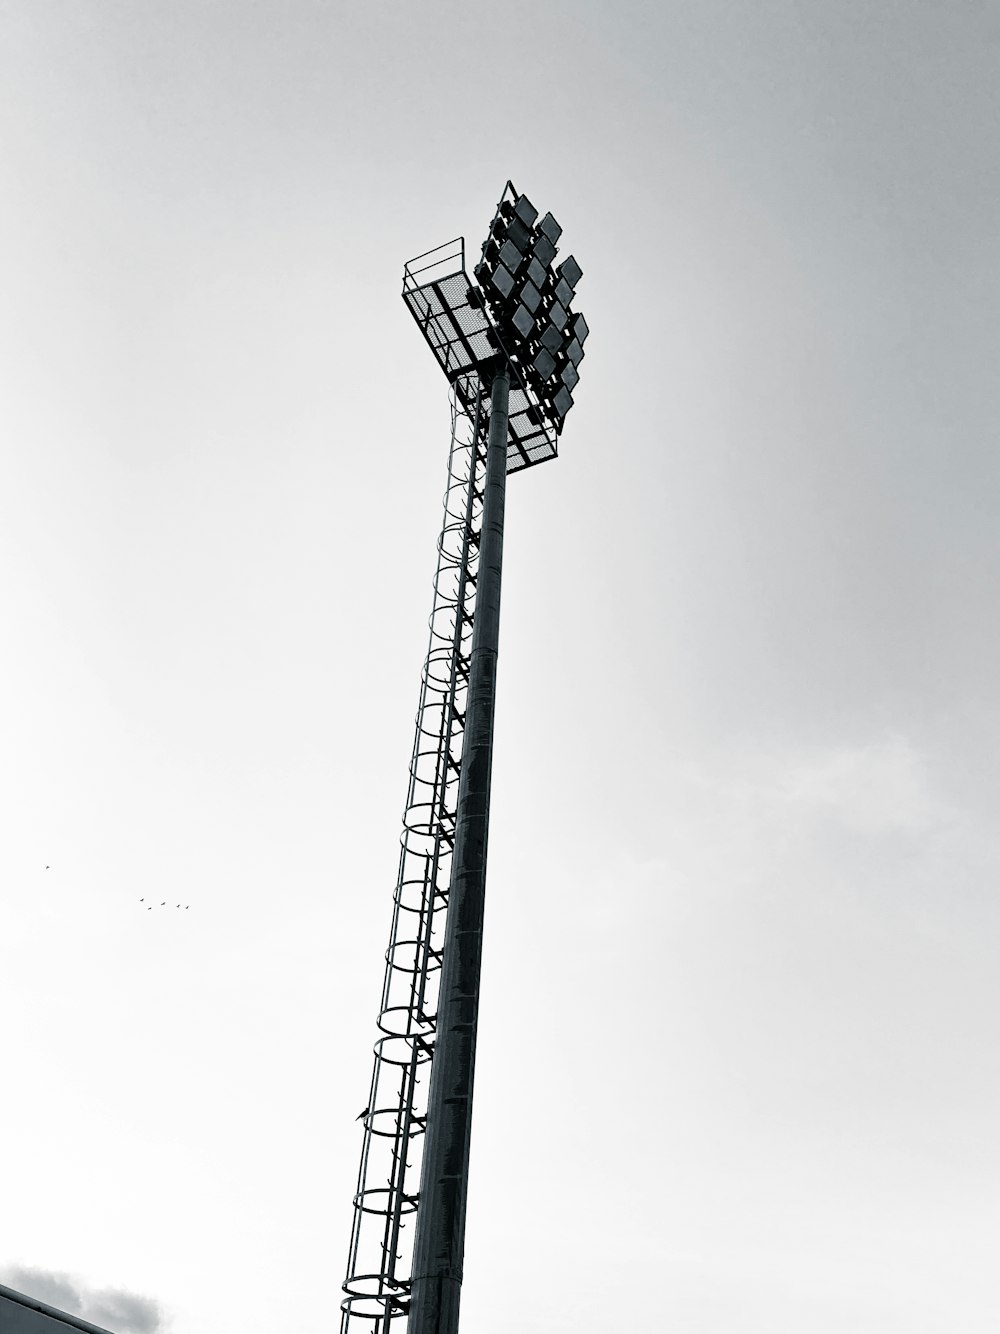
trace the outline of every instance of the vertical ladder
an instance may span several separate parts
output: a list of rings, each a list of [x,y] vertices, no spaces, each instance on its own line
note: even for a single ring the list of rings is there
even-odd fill
[[[474,373],[452,387],[448,480],[435,576],[428,651],[423,668],[393,910],[368,1106],[363,1118],[364,1131],[341,1319],[341,1334],[390,1334],[391,1323],[408,1312],[414,1219],[416,1213],[431,1058],[433,1054],[443,934],[453,850],[479,556],[486,449],[486,412],[479,376]]]

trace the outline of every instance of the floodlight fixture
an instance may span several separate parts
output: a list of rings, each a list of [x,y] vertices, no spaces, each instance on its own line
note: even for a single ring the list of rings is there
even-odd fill
[[[542,265],[548,268],[552,263],[558,250],[551,238],[544,233],[540,233],[536,238],[534,244],[534,255]]]
[[[529,279],[525,283],[521,293],[520,299],[532,315],[538,310],[539,306],[542,302],[542,295],[537,285]]]
[[[532,256],[528,263],[527,274],[528,278],[539,288],[543,287],[545,283],[547,275],[547,271],[544,265],[540,263],[536,257]]]
[[[549,379],[556,367],[556,360],[548,350],[543,347],[537,353],[532,363],[532,368],[543,382]]]
[[[547,350],[554,355],[558,353],[563,346],[564,336],[562,332],[553,324],[547,324],[544,328],[539,339],[540,344]]]
[[[515,215],[509,222],[507,230],[507,237],[517,248],[523,254],[530,248],[531,228]]]
[[[512,318],[512,322],[519,333],[525,338],[529,336],[534,326],[534,321],[530,311],[524,304],[519,304]]]
[[[562,386],[555,395],[553,400],[555,408],[559,415],[564,418],[573,404],[573,399],[570,391],[566,386]]]
[[[501,261],[497,263],[496,267],[491,276],[491,283],[493,288],[500,293],[502,297],[509,297],[514,287],[514,277],[504,264],[501,256]]]
[[[557,267],[557,273],[569,283],[571,287],[575,289],[579,282],[582,275],[582,271],[578,263],[573,256],[570,256]]]
[[[547,213],[538,225],[539,229],[548,239],[554,245],[557,243],[562,233],[562,228],[552,215],[551,213]]]
[[[529,228],[533,226],[538,216],[538,211],[524,195],[519,195],[512,207],[513,215]],[[498,213],[503,214],[507,191],[498,208]],[[508,181],[508,189],[512,188]]]
[[[572,300],[574,293],[574,289],[564,278],[560,277],[556,284],[554,292],[555,298],[564,306],[569,306]]]
[[[516,274],[524,261],[524,255],[509,237],[500,246],[499,257],[501,262],[509,269],[512,274]]]

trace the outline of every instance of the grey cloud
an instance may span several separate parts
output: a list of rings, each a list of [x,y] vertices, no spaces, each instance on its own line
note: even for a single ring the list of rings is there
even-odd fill
[[[105,1324],[117,1334],[156,1334],[161,1328],[161,1313],[158,1304],[151,1299],[123,1291],[109,1290],[94,1293],[89,1306],[92,1319],[99,1324]]]
[[[149,1298],[118,1289],[93,1290],[67,1274],[29,1267],[14,1267],[4,1270],[5,1281],[17,1290],[71,1314],[80,1316],[98,1325],[106,1325],[113,1334],[161,1334],[163,1317],[158,1303]]]
[[[70,1314],[83,1315],[80,1291],[77,1284],[67,1275],[34,1268],[16,1267],[4,1270],[5,1279],[9,1285],[18,1291],[54,1306]]]

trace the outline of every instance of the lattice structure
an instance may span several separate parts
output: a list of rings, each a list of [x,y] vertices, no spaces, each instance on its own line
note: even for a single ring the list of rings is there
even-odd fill
[[[356,1329],[385,1334],[408,1309],[413,1233],[426,1116],[429,1064],[433,1052],[441,949],[453,848],[481,527],[486,416],[478,374],[457,375],[452,390],[452,432],[442,532],[439,538],[428,651],[423,670],[382,998],[359,1175],[340,1334],[355,1334]]]

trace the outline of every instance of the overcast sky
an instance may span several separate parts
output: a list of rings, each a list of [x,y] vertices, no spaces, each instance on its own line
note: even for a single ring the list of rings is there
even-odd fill
[[[2,1170],[0,1281],[68,1284],[88,1313],[143,1311],[142,1334],[318,1334],[335,1329],[380,987],[448,444],[447,386],[399,297],[403,261],[462,232],[476,250],[507,178],[558,219],[584,271],[578,299],[593,332],[559,459],[510,481],[489,888],[463,1327],[478,1334],[598,1334],[623,1328],[707,1334],[993,1334],[1000,1324],[996,1247],[1000,1215],[1000,769],[1000,378],[1000,7],[971,0],[364,3],[300,0],[0,0],[0,662]]]

